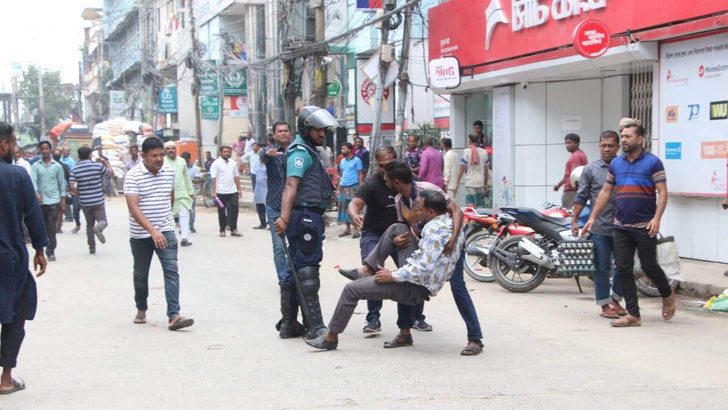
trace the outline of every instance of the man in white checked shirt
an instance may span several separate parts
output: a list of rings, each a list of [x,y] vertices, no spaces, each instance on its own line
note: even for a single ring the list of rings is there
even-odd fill
[[[194,325],[194,320],[180,315],[179,296],[179,280],[177,260],[178,245],[172,213],[172,205],[174,201],[175,170],[164,164],[164,144],[158,137],[148,137],[142,145],[142,161],[132,168],[125,176],[124,190],[130,215],[129,221],[131,238],[130,242],[134,263],[134,276],[135,300],[138,311],[133,323],[142,324],[146,322],[149,270],[153,254],[156,253],[162,265],[167,305],[167,315],[169,319],[168,329],[173,331]]]

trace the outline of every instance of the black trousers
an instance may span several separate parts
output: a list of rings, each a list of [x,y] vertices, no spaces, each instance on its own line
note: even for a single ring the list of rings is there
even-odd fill
[[[20,318],[20,315],[16,315],[15,322],[11,323],[2,324],[2,331],[0,335],[0,367],[7,368],[15,368],[17,364],[17,359],[25,334],[24,328],[25,320]]]
[[[50,254],[54,253],[57,245],[56,239],[56,235],[57,221],[59,215],[60,209],[60,203],[49,205],[41,205],[41,209],[44,220],[46,230],[49,240],[49,245],[46,249],[46,253]]]
[[[657,238],[651,237],[646,229],[625,230],[615,229],[613,238],[615,258],[628,314],[636,317],[640,316],[634,273],[634,255],[637,250],[642,269],[648,278],[652,280],[663,298],[670,296],[672,290],[664,272],[657,262]]]
[[[265,204],[255,204],[257,213],[258,213],[259,218],[260,222],[260,225],[264,227],[267,226],[266,213],[266,208]]]
[[[218,197],[225,207],[222,208],[218,207],[218,215],[220,232],[225,232],[226,225],[232,231],[237,231],[237,222],[239,209],[238,200],[238,193],[233,193],[231,194],[217,194]]]

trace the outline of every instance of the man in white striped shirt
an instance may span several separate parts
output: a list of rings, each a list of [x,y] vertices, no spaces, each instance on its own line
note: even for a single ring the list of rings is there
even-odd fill
[[[78,151],[80,161],[71,171],[69,182],[71,192],[78,197],[78,201],[83,211],[86,222],[87,243],[91,254],[95,254],[96,249],[95,236],[102,244],[106,241],[102,231],[108,226],[105,208],[105,201],[102,178],[106,176],[113,178],[114,174],[109,163],[104,158],[99,158],[100,162],[91,161],[92,150],[87,146],[82,146]]]
[[[130,215],[129,221],[131,238],[130,242],[134,263],[134,276],[135,300],[138,311],[133,323],[141,324],[146,322],[149,270],[153,254],[156,253],[162,265],[165,287],[165,295],[167,303],[168,329],[173,331],[194,325],[194,320],[180,315],[179,296],[179,279],[177,259],[178,244],[174,229],[174,221],[172,213],[172,205],[174,201],[174,189],[175,173],[173,169],[164,165],[164,150],[163,143],[158,137],[148,137],[142,145],[142,161],[131,169],[125,176],[124,190]]]

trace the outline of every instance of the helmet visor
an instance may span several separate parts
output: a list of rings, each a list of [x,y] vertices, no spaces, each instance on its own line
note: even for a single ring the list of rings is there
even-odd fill
[[[325,109],[319,109],[311,114],[306,118],[304,122],[306,126],[312,127],[318,129],[331,128],[335,128],[339,125],[337,120]]]

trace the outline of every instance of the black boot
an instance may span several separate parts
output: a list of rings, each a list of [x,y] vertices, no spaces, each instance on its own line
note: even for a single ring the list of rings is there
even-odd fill
[[[328,330],[323,321],[321,309],[319,301],[318,291],[320,287],[318,268],[313,266],[307,266],[299,269],[295,274],[302,292],[303,300],[301,304],[307,330],[305,339],[313,339],[326,333]]]
[[[298,309],[298,305],[294,290],[291,285],[286,284],[282,284],[280,289],[281,295],[281,311],[282,317],[279,323],[276,327],[279,331],[279,337],[284,339],[301,337],[304,333],[303,325],[297,322]]]

